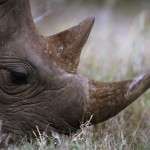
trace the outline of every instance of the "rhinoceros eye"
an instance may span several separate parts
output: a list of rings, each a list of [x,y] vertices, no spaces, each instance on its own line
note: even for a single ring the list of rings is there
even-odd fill
[[[2,70],[4,71],[0,72],[2,73],[3,77],[4,80],[6,80],[5,82],[9,84],[10,85],[16,85],[16,86],[28,84],[29,80],[30,72],[25,69],[24,67],[20,66],[13,65],[15,66],[10,66]]]
[[[21,72],[11,71],[10,73],[10,77],[11,79],[9,80],[13,81],[11,82],[18,85],[27,84],[28,82],[28,74]]]
[[[26,87],[30,85],[31,84],[33,83],[30,83],[30,78],[31,74],[30,76],[29,72],[24,71],[20,71],[17,69],[1,69],[0,72],[0,80],[2,81],[0,81],[3,85],[3,87],[7,87],[7,89],[10,88],[18,87],[19,88],[21,86]]]
[[[3,59],[1,60],[0,73],[0,89],[5,93],[9,95],[14,97],[25,98],[29,98],[40,93],[40,92],[44,90],[45,87],[42,80],[41,79],[35,67],[33,66],[28,62],[21,60],[13,58],[10,59],[6,58],[8,59]]]

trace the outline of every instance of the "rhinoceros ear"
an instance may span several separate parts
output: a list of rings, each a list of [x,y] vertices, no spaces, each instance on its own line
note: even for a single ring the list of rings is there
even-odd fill
[[[70,73],[76,73],[80,58],[81,50],[87,40],[92,27],[94,22],[94,18],[92,17],[90,18],[88,18],[80,23],[80,24],[69,29],[59,33],[52,36],[48,37],[48,49],[47,54],[48,52],[51,57],[52,55],[52,58],[61,68]]]

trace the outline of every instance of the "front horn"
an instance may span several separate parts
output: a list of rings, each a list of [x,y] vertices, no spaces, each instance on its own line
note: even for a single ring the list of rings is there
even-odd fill
[[[89,119],[90,115],[93,115],[92,123],[94,124],[105,121],[106,120],[114,116],[124,109],[126,107],[133,102],[147,90],[150,88],[150,71],[149,73],[141,75],[138,77],[132,80],[123,81],[110,83],[100,82],[93,81],[89,81],[89,95],[90,95],[88,100],[87,103],[86,112]]]

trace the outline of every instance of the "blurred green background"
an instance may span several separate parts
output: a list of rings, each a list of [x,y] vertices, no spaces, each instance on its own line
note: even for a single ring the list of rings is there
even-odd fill
[[[79,70],[82,74],[86,74],[88,77],[98,79],[105,79],[109,80],[116,79],[121,79],[127,77],[131,77],[134,75],[147,71],[149,69],[150,49],[149,51],[150,44],[149,40],[150,34],[150,0],[84,0],[78,0],[74,1],[70,0],[31,0],[32,9],[32,13],[35,21],[40,32],[45,35],[50,35],[66,29],[78,23],[87,17],[91,16],[95,16],[96,21],[91,34],[89,40],[83,50]]]

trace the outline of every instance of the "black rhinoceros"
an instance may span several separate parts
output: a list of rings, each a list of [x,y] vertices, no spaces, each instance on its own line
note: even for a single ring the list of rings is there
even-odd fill
[[[135,100],[150,87],[150,71],[132,80],[121,81],[109,83],[93,81],[77,73],[77,69],[80,58],[81,50],[87,39],[94,22],[94,18],[89,18],[85,20],[78,25],[67,30],[49,37],[45,37],[39,34],[34,24],[30,9],[29,0],[0,0],[0,120],[2,120],[2,133],[10,133],[16,137],[18,137],[32,134],[36,130],[36,126],[38,126],[39,130],[49,133],[53,130],[59,133],[65,134],[69,134],[79,129],[81,124],[88,120],[92,114],[91,124],[96,124],[104,121],[114,116]]]

